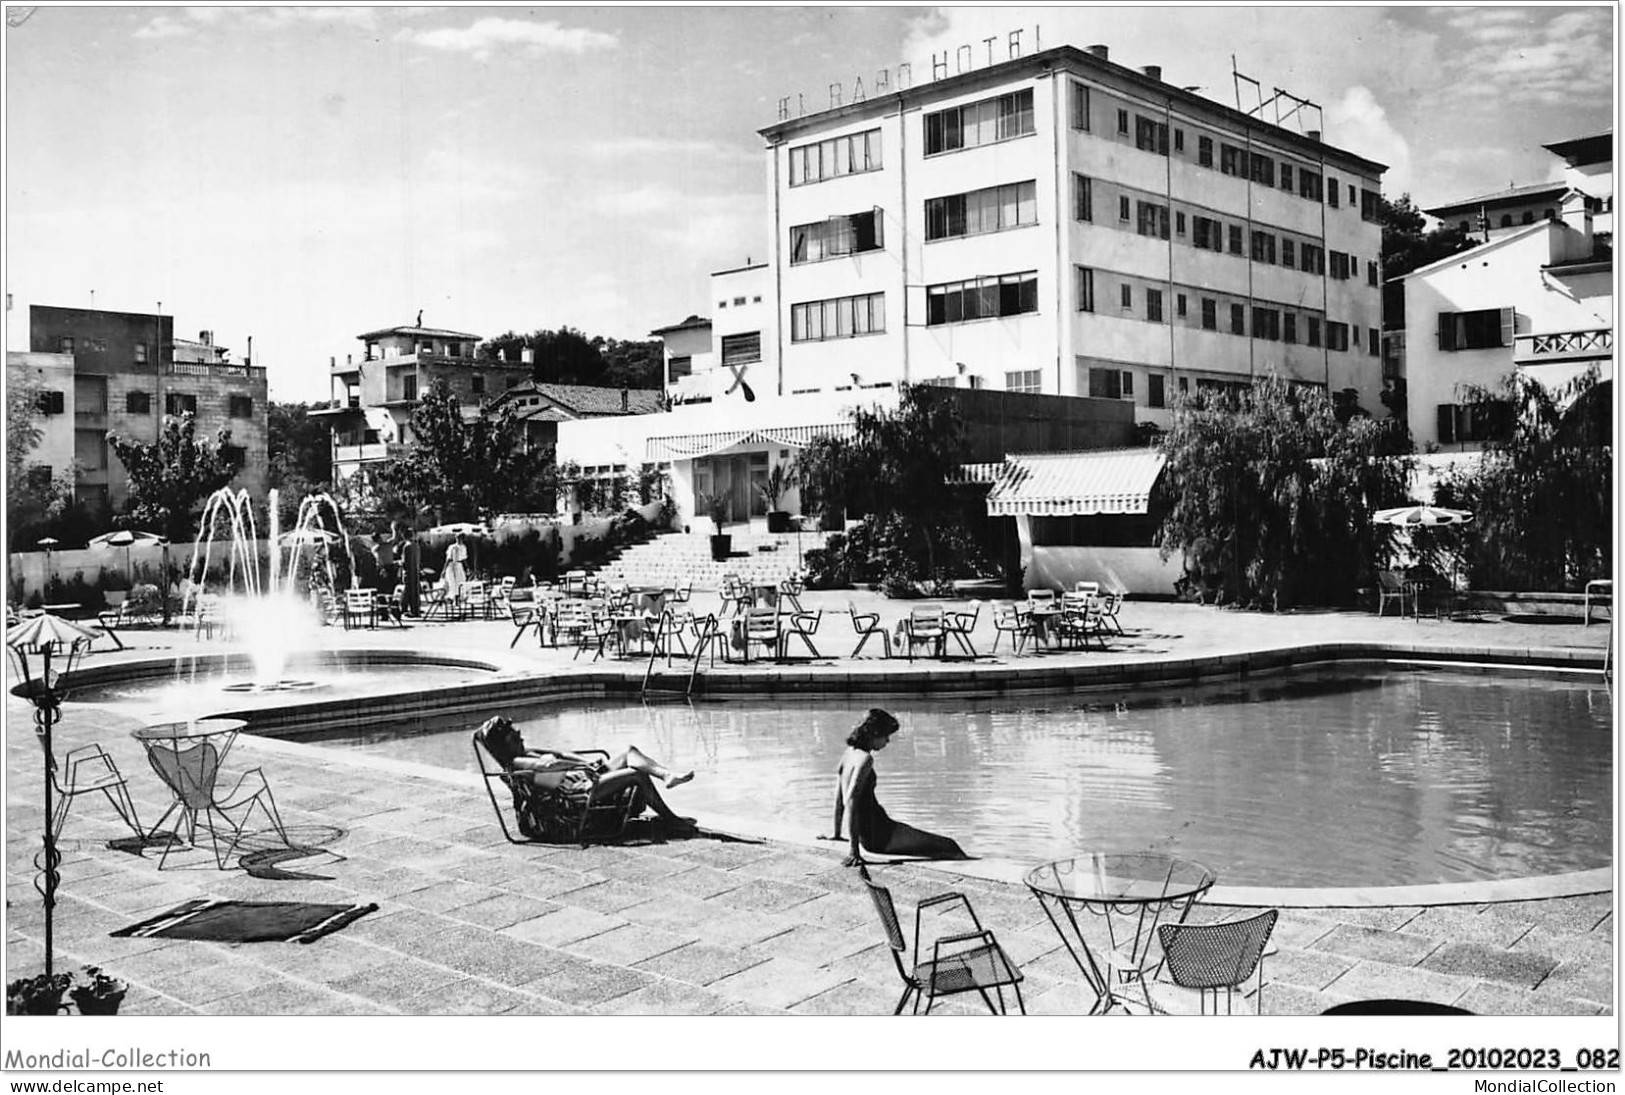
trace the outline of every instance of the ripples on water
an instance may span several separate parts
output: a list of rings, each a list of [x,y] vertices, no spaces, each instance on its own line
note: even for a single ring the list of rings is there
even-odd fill
[[[894,817],[953,835],[974,853],[1034,862],[1076,849],[1165,850],[1203,861],[1232,885],[1393,885],[1547,874],[1610,865],[1613,797],[1612,705],[1604,685],[1550,677],[1361,667],[1194,687],[989,700],[899,698],[886,703],[904,730],[877,759],[880,798]],[[873,702],[849,696],[650,706],[601,704],[509,711],[531,743],[614,749],[633,744],[700,777],[670,796],[681,812],[704,817],[707,812],[804,824],[809,835],[830,831],[835,769],[847,734]],[[473,771],[466,718],[453,728],[406,737],[389,732],[322,742]]]

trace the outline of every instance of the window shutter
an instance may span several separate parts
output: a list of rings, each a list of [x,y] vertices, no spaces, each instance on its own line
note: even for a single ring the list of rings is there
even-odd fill
[[[1514,341],[1516,318],[1515,309],[1509,307],[1500,309],[1501,340],[1499,344],[1504,347],[1514,346]]]
[[[1437,429],[1440,444],[1447,444],[1456,442],[1455,427],[1455,405],[1442,404],[1437,406]]]
[[[1438,317],[1438,346],[1441,351],[1448,351],[1456,349],[1455,328],[1455,312],[1439,312]]]

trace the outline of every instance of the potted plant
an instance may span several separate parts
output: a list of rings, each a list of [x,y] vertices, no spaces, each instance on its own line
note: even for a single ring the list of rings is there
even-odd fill
[[[69,992],[81,1015],[109,1015],[116,1014],[129,987],[128,982],[104,973],[98,966],[85,966],[77,982]]]
[[[731,553],[731,536],[723,531],[728,513],[728,504],[725,494],[702,495],[701,505],[713,522],[715,531],[710,539],[712,556],[714,561],[725,561]]]
[[[66,973],[36,975],[9,982],[7,992],[7,1015],[55,1015],[63,1011],[62,998],[73,978]]]
[[[775,464],[769,472],[765,482],[756,489],[768,508],[767,519],[767,530],[771,533],[784,533],[790,531],[790,514],[779,507],[782,497],[796,484],[797,476],[794,467],[784,464]]]

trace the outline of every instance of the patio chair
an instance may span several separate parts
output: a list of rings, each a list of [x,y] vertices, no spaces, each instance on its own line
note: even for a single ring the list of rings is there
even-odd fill
[[[124,602],[112,610],[104,610],[97,613],[97,621],[95,625],[87,625],[111,639],[118,650],[126,649],[118,633],[120,627],[127,626],[130,621],[126,613],[128,602]]]
[[[954,638],[966,655],[973,659],[978,656],[971,642],[971,636],[979,622],[982,600],[971,600],[968,611],[949,611],[944,614],[944,628],[948,636]]]
[[[542,624],[544,620],[544,610],[529,592],[521,590],[509,594],[506,602],[510,620],[515,628],[515,633],[510,642],[510,650],[514,647],[527,630],[534,630],[540,646],[542,635]]]
[[[735,615],[749,607],[753,601],[753,594],[750,588],[737,574],[727,573],[722,576],[719,592],[721,599],[720,616],[728,616]]]
[[[704,616],[692,615],[689,624],[695,643],[692,653],[697,668],[699,658],[709,651],[711,658],[711,664],[715,666],[717,650],[721,648],[726,660],[728,636],[715,614],[708,614]]]
[[[1102,622],[1111,627],[1119,635],[1125,634],[1118,615],[1124,600],[1124,595],[1119,592],[1106,592],[1099,596],[1097,603]]]
[[[421,600],[421,609],[423,620],[439,620],[448,621],[452,619],[455,606],[444,585],[437,584],[424,589]]]
[[[919,1012],[920,998],[925,998],[925,1014],[929,1014],[936,998],[976,991],[993,1014],[1007,1014],[1002,987],[1013,987],[1020,1012],[1026,1014],[1019,984],[1024,976],[1004,952],[991,931],[983,928],[968,898],[954,891],[923,899],[916,907],[911,961],[905,962],[906,947],[898,915],[889,890],[873,881],[866,867],[860,865],[860,875],[883,925],[896,969],[905,986],[893,1015],[900,1014],[912,997],[915,1013]],[[933,939],[929,959],[922,958],[920,943],[921,916],[928,909],[944,911],[956,905],[962,906],[975,930]],[[997,995],[997,1008],[989,991]]]
[[[592,618],[592,611],[589,603],[578,599],[569,599],[558,602],[552,620],[552,644],[558,646],[561,641],[579,642],[584,631],[591,626]]]
[[[181,828],[186,829],[185,845],[197,847],[199,818],[208,832],[217,866],[223,870],[247,832],[247,823],[257,806],[269,821],[285,846],[291,845],[262,769],[257,767],[242,774],[230,792],[221,797],[218,792],[220,752],[212,742],[206,740],[184,748],[149,741],[146,755],[154,771],[176,798],[148,835],[155,835],[172,815],[177,815],[174,836],[179,837]],[[161,871],[177,841],[166,842],[158,866]],[[241,810],[240,819],[231,815]]]
[[[1208,994],[1212,993],[1214,1014],[1218,1014],[1219,992],[1223,990],[1226,1014],[1230,1014],[1235,990],[1257,973],[1256,1010],[1262,1015],[1263,961],[1279,912],[1272,909],[1248,918],[1207,924],[1163,924],[1158,927],[1158,937],[1164,954],[1164,971],[1175,986],[1199,991],[1201,1013],[1206,1014]]]
[[[458,601],[461,615],[466,619],[478,618],[490,619],[494,604],[488,583],[483,580],[472,580],[463,583],[458,593]]]
[[[1075,582],[1073,592],[1093,596],[1099,595],[1100,591],[1099,583],[1095,581],[1080,581]]]
[[[673,605],[686,605],[690,601],[693,586],[692,579],[686,579],[673,587],[668,598],[668,602]]]
[[[1408,596],[1412,598],[1414,607],[1414,593],[1404,579],[1395,571],[1388,570],[1378,572],[1377,577],[1378,583],[1377,592],[1378,598],[1377,613],[1380,617],[1385,614],[1387,604],[1392,601],[1398,601],[1399,616],[1405,615],[1405,602]]]
[[[741,637],[744,660],[749,662],[751,645],[760,646],[770,652],[770,656],[778,657],[782,634],[780,613],[776,605],[769,607],[754,607],[747,609],[738,621],[736,634]]]
[[[799,596],[806,591],[803,581],[799,575],[790,575],[781,580],[778,589],[778,593],[781,603],[786,602],[798,614],[804,611],[799,601]]]
[[[1055,591],[1050,589],[1034,589],[1027,592],[1027,601],[1029,609],[1050,609],[1056,607],[1057,596]]]
[[[126,781],[110,756],[96,743],[73,749],[65,755],[63,767],[50,770],[57,798],[51,821],[52,839],[59,839],[73,800],[79,796],[98,792],[104,795],[123,821],[139,837],[144,835],[134,804],[128,793]]]
[[[644,613],[644,637],[649,641],[651,658],[664,656],[669,667],[676,652],[681,652],[686,658],[690,652],[683,637],[685,631],[691,626],[692,613],[678,613],[666,608],[657,615],[653,613]]]
[[[947,635],[944,613],[940,607],[918,607],[911,610],[905,621],[903,634],[909,659],[913,659],[914,648],[918,645],[931,644],[934,648],[936,656],[940,657],[944,654]]]
[[[345,590],[342,604],[343,624],[346,630],[358,625],[360,621],[364,619],[368,628],[376,627],[377,608],[374,595],[375,591],[371,589],[352,588]]]
[[[590,648],[595,650],[593,662],[603,657],[606,646],[615,639],[617,632],[615,625],[608,615],[597,609],[593,609],[579,619],[577,630],[576,650],[572,657],[572,661],[583,651]]]
[[[1098,599],[1085,595],[1069,593],[1063,596],[1061,615],[1054,620],[1055,633],[1062,643],[1080,649],[1086,646],[1092,637],[1101,647],[1105,649],[1104,633],[1106,626]]]
[[[578,842],[585,848],[593,838],[615,838],[622,833],[628,820],[642,811],[642,797],[636,786],[627,786],[607,796],[599,798],[596,784],[588,792],[569,794],[559,791],[544,791],[500,765],[488,749],[482,731],[476,730],[472,737],[472,746],[488,795],[506,840],[513,844]],[[496,792],[500,785],[514,810],[519,836],[510,829],[507,814]],[[568,750],[581,755],[597,755],[608,761],[608,752],[595,749]]]
[[[791,638],[800,638],[814,658],[823,657],[812,643],[812,636],[816,633],[821,622],[823,609],[811,613],[798,611],[791,615],[788,624],[781,634],[779,656],[782,660],[788,653],[788,644]]]
[[[999,642],[1004,635],[1010,635],[1014,652],[1019,654],[1027,638],[1033,635],[1033,624],[1029,615],[1024,614],[1020,606],[1013,603],[1002,603],[994,605],[993,614],[993,624],[995,632],[995,640],[992,653],[996,654]]]
[[[854,630],[860,638],[850,657],[857,658],[869,638],[877,635],[881,638],[885,657],[891,658],[891,633],[881,625],[881,616],[877,613],[860,613],[854,603],[849,600],[848,605]]]

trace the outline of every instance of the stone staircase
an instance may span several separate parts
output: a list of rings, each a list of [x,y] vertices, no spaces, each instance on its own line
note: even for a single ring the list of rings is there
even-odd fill
[[[730,527],[732,553],[725,562],[712,560],[709,534],[666,533],[632,547],[599,568],[598,575],[612,582],[626,582],[632,585],[678,585],[690,580],[695,590],[715,591],[720,588],[722,574],[734,573],[749,582],[777,582],[798,570],[797,533],[776,534],[738,526]],[[801,553],[823,547],[828,533],[813,531],[799,533]]]

